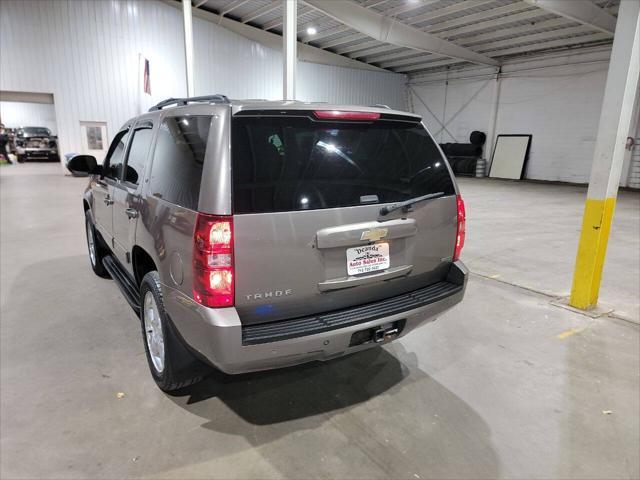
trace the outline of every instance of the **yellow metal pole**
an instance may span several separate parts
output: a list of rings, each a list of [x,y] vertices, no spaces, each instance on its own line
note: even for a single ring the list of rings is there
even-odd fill
[[[594,307],[597,303],[602,274],[623,162],[625,142],[630,128],[632,112],[638,88],[638,79],[640,72],[640,2],[636,0],[621,0],[605,90],[589,185],[576,261],[572,288],[569,304],[575,308],[586,309]]]

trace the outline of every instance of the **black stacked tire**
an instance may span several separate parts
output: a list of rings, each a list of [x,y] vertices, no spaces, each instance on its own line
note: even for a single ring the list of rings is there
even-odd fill
[[[477,146],[483,146],[486,140],[486,134],[482,132],[478,131],[472,131],[470,135],[470,143]]]

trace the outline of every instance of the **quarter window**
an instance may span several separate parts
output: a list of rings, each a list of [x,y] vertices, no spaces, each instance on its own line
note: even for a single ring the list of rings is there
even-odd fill
[[[174,204],[197,211],[202,173],[211,119],[211,115],[191,115],[166,118],[159,127],[153,161],[150,183],[150,190],[151,194]]]

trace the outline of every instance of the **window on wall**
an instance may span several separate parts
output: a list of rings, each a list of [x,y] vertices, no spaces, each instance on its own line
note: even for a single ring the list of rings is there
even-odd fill
[[[103,150],[104,148],[103,144],[104,140],[102,136],[102,127],[98,126],[86,126],[86,137],[88,148],[91,150]]]
[[[197,210],[202,172],[212,116],[208,115],[188,115],[190,116],[170,117],[165,119],[159,128],[156,142],[150,182],[150,190],[151,194],[167,201],[193,210]]]

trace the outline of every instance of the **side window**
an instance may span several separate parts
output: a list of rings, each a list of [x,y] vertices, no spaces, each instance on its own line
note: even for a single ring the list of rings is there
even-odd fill
[[[150,193],[167,201],[193,210],[197,210],[203,165],[212,116],[194,115],[193,116],[171,117],[165,119],[159,128],[153,160],[150,184]]]
[[[111,145],[109,151],[105,159],[105,171],[104,175],[109,178],[115,179],[119,179],[120,177],[123,165],[125,150],[129,135],[129,130],[118,132]]]
[[[141,128],[137,128],[133,131],[133,135],[127,159],[127,165],[125,173],[125,181],[132,184],[137,185],[142,178],[151,142],[153,130],[151,126],[146,126]]]

